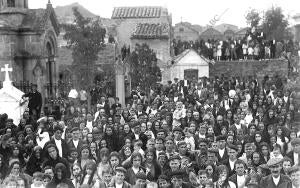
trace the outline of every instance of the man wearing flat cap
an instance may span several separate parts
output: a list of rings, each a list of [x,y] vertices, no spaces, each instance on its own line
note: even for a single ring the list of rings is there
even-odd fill
[[[287,153],[287,157],[288,157],[293,161],[294,165],[300,165],[300,138],[294,138],[291,142],[291,144],[293,148],[293,150],[291,152]]]
[[[288,171],[290,178],[292,182],[292,187],[295,188],[300,188],[300,166],[294,166],[290,168],[289,167]]]
[[[80,150],[81,148],[84,143],[80,138],[80,131],[78,127],[74,127],[71,131],[72,138],[68,143],[68,145],[69,149],[74,148],[76,149],[79,154],[80,152]]]
[[[218,156],[218,161],[223,161],[227,159],[228,159],[228,153],[226,147],[226,142],[227,136],[225,135],[219,135],[221,136],[217,136],[216,140],[218,143],[218,151],[217,158]]]
[[[267,176],[262,178],[260,182],[260,187],[267,188],[292,188],[292,183],[288,176],[281,174],[280,172],[282,168],[282,159],[278,158],[271,158],[267,163],[267,165],[271,172],[271,174]]]

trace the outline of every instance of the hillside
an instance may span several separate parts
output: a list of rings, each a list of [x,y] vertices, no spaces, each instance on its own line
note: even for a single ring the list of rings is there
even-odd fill
[[[72,23],[74,19],[73,11],[72,8],[74,7],[78,7],[79,12],[85,17],[93,18],[97,16],[88,10],[78,3],[74,3],[69,5],[63,6],[58,6],[54,9],[58,19],[60,23]]]

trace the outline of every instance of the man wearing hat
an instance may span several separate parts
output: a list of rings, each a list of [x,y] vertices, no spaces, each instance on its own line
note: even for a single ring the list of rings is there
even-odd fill
[[[170,179],[173,172],[178,170],[180,169],[181,159],[179,155],[177,154],[175,154],[171,156],[170,155],[169,162],[168,161],[170,168],[167,170],[166,171],[164,174]]]
[[[64,131],[62,127],[59,125],[55,125],[53,129],[54,135],[45,145],[45,146],[49,144],[55,144],[58,149],[60,158],[61,157],[63,157],[67,159],[69,151],[68,150],[69,148],[67,143],[63,138],[62,140],[62,135]]]
[[[227,159],[228,159],[228,153],[226,149],[226,142],[227,136],[225,135],[221,135],[217,137],[216,140],[218,143],[218,151],[217,158],[218,156],[218,161],[223,161]]]
[[[125,180],[125,176],[127,172],[125,168],[121,167],[117,167],[115,170],[116,174],[114,180],[115,178],[114,187],[117,188],[129,188],[132,186],[127,182]]]
[[[267,165],[271,172],[271,174],[265,177],[262,177],[261,181],[260,182],[260,187],[267,188],[292,188],[292,183],[288,176],[281,174],[280,172],[282,168],[282,160],[279,158],[271,158],[267,163]]]
[[[180,141],[182,141],[183,134],[183,130],[179,127],[175,127],[173,130],[174,140],[176,146]]]
[[[291,152],[287,153],[287,157],[288,157],[293,161],[294,165],[300,165],[300,138],[294,138],[291,142],[291,144],[293,148],[293,150]]]
[[[36,84],[32,84],[31,88],[31,92],[28,93],[23,95],[22,98],[23,100],[25,96],[29,98],[29,104],[28,104],[30,116],[31,114],[35,120],[39,117],[42,105],[42,98],[41,94],[37,91],[37,86]]]
[[[69,149],[74,148],[76,149],[79,154],[80,152],[80,150],[83,144],[84,144],[82,140],[80,140],[80,131],[78,127],[75,127],[71,130],[72,138],[68,143],[68,145]]]
[[[288,171],[288,172],[292,182],[292,187],[295,188],[300,188],[300,167],[298,166],[295,166],[291,167]]]

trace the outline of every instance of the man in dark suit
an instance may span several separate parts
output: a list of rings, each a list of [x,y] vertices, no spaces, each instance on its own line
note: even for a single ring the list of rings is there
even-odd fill
[[[294,165],[300,165],[300,138],[295,138],[291,141],[291,145],[293,146],[293,151],[292,151],[288,153],[287,152],[287,157],[288,157],[292,160]]]
[[[216,119],[216,122],[214,128],[214,132],[216,136],[217,134],[217,136],[221,134],[221,131],[222,127],[226,127],[227,131],[229,127],[229,125],[227,121],[224,121],[224,119],[222,115],[218,115]]]
[[[75,127],[71,130],[72,138],[68,143],[68,145],[69,149],[74,148],[77,150],[77,151],[79,155],[82,145],[84,144],[82,140],[79,139],[80,132],[78,127]]]
[[[36,84],[32,84],[31,88],[31,92],[28,93],[23,95],[22,98],[27,97],[29,97],[29,104],[28,104],[30,116],[31,114],[35,120],[36,119],[39,117],[42,105],[42,98],[41,94],[37,91],[37,86]]]
[[[220,106],[220,102],[217,98],[217,100],[215,100],[215,104],[212,111],[213,115],[215,118],[219,115],[220,115],[224,116],[226,113],[226,109],[224,107]]]
[[[238,147],[232,144],[229,144],[227,148],[228,155],[228,159],[225,160],[221,162],[223,164],[228,167],[229,173],[229,177],[233,175],[235,172],[235,163],[237,160],[238,151]]]
[[[134,129],[134,136],[135,140],[141,140],[143,144],[142,147],[143,150],[147,149],[146,148],[146,146],[148,138],[145,134],[141,132],[140,123],[136,122],[133,123]]]
[[[45,146],[49,144],[53,144],[57,147],[59,152],[59,156],[67,159],[69,153],[68,148],[69,148],[67,143],[62,137],[63,132],[64,132],[62,127],[58,125],[56,125],[53,130],[54,131],[54,135],[52,139],[45,144]]]
[[[267,163],[267,165],[269,168],[271,172],[271,174],[265,177],[262,177],[261,181],[260,182],[260,187],[267,188],[292,188],[292,183],[289,177],[280,173],[280,172],[282,168],[282,160],[279,158],[271,158]]]
[[[216,140],[218,143],[218,150],[217,157],[219,162],[223,161],[227,159],[228,159],[228,155],[226,147],[226,142],[227,136],[225,135],[221,135],[217,137]]]

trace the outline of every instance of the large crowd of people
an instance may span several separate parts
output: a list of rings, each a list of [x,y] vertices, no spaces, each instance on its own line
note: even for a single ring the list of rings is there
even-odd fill
[[[173,41],[174,52],[175,56],[178,55],[186,49],[195,49],[198,53],[211,60],[219,61],[248,60],[262,60],[280,58],[284,58],[289,59],[293,53],[297,53],[299,46],[297,42],[295,43],[291,40],[283,40],[279,41],[273,40],[268,40],[263,32],[259,31],[255,27],[248,30],[246,34],[242,38],[236,39],[231,37],[225,40],[212,38],[207,40],[187,41]]]
[[[261,187],[272,188],[276,187],[295,188],[300,186],[300,134],[299,123],[294,122],[298,117],[298,108],[295,102],[295,92],[284,88],[285,82],[279,78],[273,79],[266,77],[261,84],[254,78],[231,78],[222,76],[218,78],[202,78],[195,82],[190,82],[186,85],[176,79],[165,85],[157,85],[148,95],[139,87],[132,91],[131,99],[123,107],[117,98],[113,101],[104,96],[100,97],[94,109],[87,110],[86,101],[79,98],[70,100],[65,107],[54,113],[47,114],[39,108],[33,107],[32,103],[36,103],[36,98],[32,97],[29,102],[29,109],[25,111],[18,125],[14,125],[12,119],[5,114],[0,116],[0,130],[1,134],[0,149],[0,171],[1,187],[11,188],[121,188],[140,187],[181,188],[247,188]],[[35,88],[33,88],[34,95],[39,96]]]

